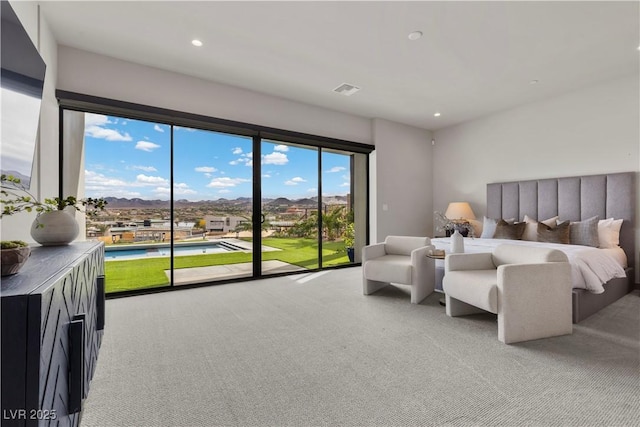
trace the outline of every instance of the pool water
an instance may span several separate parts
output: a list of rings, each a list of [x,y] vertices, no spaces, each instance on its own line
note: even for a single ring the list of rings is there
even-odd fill
[[[156,247],[158,248],[137,249],[115,250],[105,250],[105,260],[118,260],[137,259],[151,257],[168,257],[171,253],[170,247]],[[196,255],[222,253],[228,252],[233,250],[215,243],[205,245],[194,245],[190,246],[186,245],[174,246],[174,252],[176,256]]]

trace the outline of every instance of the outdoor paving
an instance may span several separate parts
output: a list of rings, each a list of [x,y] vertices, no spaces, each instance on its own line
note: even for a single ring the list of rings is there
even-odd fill
[[[209,282],[213,280],[219,280],[227,278],[252,277],[253,271],[253,263],[239,263],[235,264],[213,266],[186,268],[174,270],[174,285],[180,285]],[[303,271],[307,270],[301,267],[276,260],[262,261],[262,270],[263,274],[270,274],[286,272]],[[165,273],[170,281],[170,270],[165,270]]]

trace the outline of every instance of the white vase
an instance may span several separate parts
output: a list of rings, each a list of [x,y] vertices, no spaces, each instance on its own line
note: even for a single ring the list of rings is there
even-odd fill
[[[461,233],[456,229],[454,233],[451,236],[451,252],[454,253],[464,253],[464,239]]]
[[[46,212],[39,215],[33,223],[31,229],[31,235],[34,240],[44,246],[49,246],[66,245],[72,242],[79,234],[79,227],[74,217],[64,211],[55,210],[55,211]]]

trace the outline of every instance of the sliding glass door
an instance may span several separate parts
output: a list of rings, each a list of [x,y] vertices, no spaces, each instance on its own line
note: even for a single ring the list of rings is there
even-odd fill
[[[277,141],[264,140],[261,144],[261,154],[262,223],[261,274],[265,275],[295,271],[302,271],[319,268],[318,247],[319,243],[318,212],[318,161],[319,149],[284,143]]]
[[[163,124],[90,113],[65,112],[65,129],[75,135],[84,126],[84,157],[74,161],[73,156],[81,155],[82,150],[67,150],[66,162],[78,166],[84,164],[84,168],[72,167],[78,175],[75,182],[84,182],[84,188],[75,189],[80,197],[105,197],[108,202],[106,210],[97,217],[86,219],[86,238],[104,241],[106,245],[105,260],[108,292],[119,292],[169,286],[171,282],[171,269],[169,245],[171,233],[170,187],[171,177],[171,127]]]
[[[200,283],[253,276],[252,251],[252,204],[253,200],[252,169],[252,138],[190,128],[174,127],[173,156],[173,285],[180,285]]]

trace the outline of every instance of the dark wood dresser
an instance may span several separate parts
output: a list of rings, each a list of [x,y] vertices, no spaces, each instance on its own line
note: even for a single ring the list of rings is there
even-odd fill
[[[2,278],[1,285],[1,426],[79,426],[83,401],[87,396],[96,365],[104,327],[104,244],[100,242],[80,242],[65,246],[33,248],[31,256],[18,274]]]

